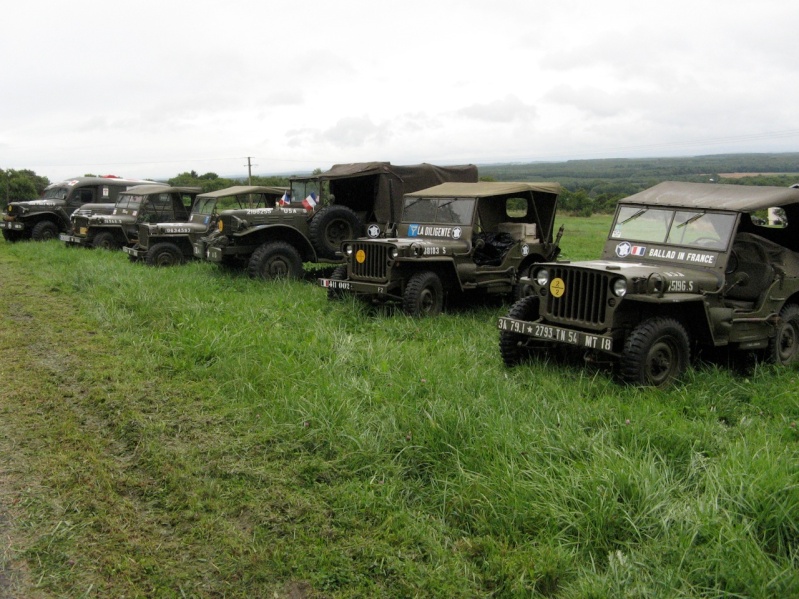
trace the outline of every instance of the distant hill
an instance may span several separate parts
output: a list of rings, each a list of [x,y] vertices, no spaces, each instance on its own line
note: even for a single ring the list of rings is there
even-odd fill
[[[557,181],[567,190],[561,197],[562,209],[578,212],[611,211],[617,199],[633,194],[666,180],[756,185],[788,186],[799,182],[799,152],[793,153],[722,154],[687,157],[578,160],[555,162],[496,164],[478,164],[480,177],[503,181]]]

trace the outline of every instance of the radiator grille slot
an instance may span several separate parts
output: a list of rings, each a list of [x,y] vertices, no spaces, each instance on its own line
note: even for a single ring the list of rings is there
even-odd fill
[[[587,325],[600,325],[605,323],[610,276],[602,272],[563,267],[550,269],[551,279],[558,278],[564,280],[565,292],[559,299],[550,294],[547,297],[546,310],[551,318],[558,321]]]
[[[351,271],[353,276],[360,279],[364,279],[382,282],[387,280],[388,270],[389,253],[392,246],[380,243],[361,243],[357,242],[353,244],[353,255],[351,258]],[[358,253],[362,251],[365,259],[362,263],[357,260]]]

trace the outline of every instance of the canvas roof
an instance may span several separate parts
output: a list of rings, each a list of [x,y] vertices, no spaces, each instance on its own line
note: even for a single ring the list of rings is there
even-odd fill
[[[619,201],[620,204],[643,204],[657,206],[669,206],[687,208],[739,211],[751,211],[770,207],[783,206],[789,204],[799,203],[799,189],[783,187],[673,182],[669,180]]]
[[[539,182],[478,182],[474,183],[446,182],[435,186],[410,193],[405,196],[444,197],[482,197],[530,192],[539,192],[555,194],[560,194],[562,189],[559,183]]]
[[[206,198],[217,198],[249,194],[256,194],[260,193],[273,194],[282,194],[288,190],[288,187],[266,186],[234,186],[201,194],[199,197]]]
[[[146,195],[158,193],[167,193],[171,192],[186,193],[199,193],[203,190],[199,187],[174,187],[166,185],[154,184],[148,184],[144,185],[138,185],[131,187],[124,191],[120,192],[120,194],[142,195]]]

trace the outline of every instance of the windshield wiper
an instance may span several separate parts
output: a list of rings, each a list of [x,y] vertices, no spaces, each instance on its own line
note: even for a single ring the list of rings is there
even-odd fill
[[[619,223],[616,224],[621,225],[623,225],[630,221],[636,219],[649,210],[650,209],[642,208],[628,218],[623,221]]]
[[[693,222],[706,215],[706,213],[698,213],[685,221],[676,226],[676,228],[680,228],[684,227]]]

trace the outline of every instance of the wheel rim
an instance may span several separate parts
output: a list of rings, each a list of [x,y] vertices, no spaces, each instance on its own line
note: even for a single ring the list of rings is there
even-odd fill
[[[173,256],[170,252],[165,251],[158,254],[156,258],[156,264],[159,266],[171,266],[176,262]]]
[[[667,339],[662,339],[652,345],[646,356],[645,365],[645,376],[648,381],[657,386],[661,385],[674,377],[678,367],[678,350],[674,342]]]
[[[419,311],[423,314],[430,314],[433,310],[437,300],[434,290],[428,287],[422,290],[419,296]]]
[[[283,257],[275,257],[267,262],[262,272],[266,278],[275,278],[284,277],[288,275],[290,271],[290,265]]]
[[[779,332],[777,342],[777,356],[780,363],[786,363],[791,361],[795,356],[797,352],[797,341],[799,337],[797,333],[797,328],[792,321],[784,324]]]
[[[344,241],[353,237],[349,224],[346,221],[341,220],[337,221],[333,221],[327,228],[327,240],[332,246],[336,247]]]

